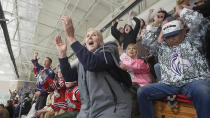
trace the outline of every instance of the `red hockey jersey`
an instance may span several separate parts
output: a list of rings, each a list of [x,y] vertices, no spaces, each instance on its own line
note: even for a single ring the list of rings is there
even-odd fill
[[[53,84],[52,82],[50,86],[54,91],[54,105],[51,107],[55,110],[53,111],[59,111],[60,109],[67,110],[67,105],[65,101],[65,93],[66,89],[65,82],[64,80],[55,80],[57,81],[53,81]]]
[[[39,64],[37,59],[32,59],[32,62],[34,66],[33,69],[34,73],[37,78],[37,80],[36,89],[40,91],[41,93],[49,91],[49,86],[50,82],[52,82],[55,76],[55,75],[52,69],[44,69],[44,67]],[[40,71],[42,71],[46,74],[43,76],[40,75]]]
[[[68,109],[66,110],[70,111],[74,111],[79,112],[81,107],[81,102],[79,93],[79,89],[77,85],[76,87],[75,87],[72,89],[68,88],[66,91],[65,96],[66,103],[68,107]]]

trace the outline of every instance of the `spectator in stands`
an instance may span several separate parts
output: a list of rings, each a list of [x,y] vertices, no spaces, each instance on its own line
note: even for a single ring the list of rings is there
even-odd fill
[[[160,9],[160,10],[156,13],[154,17],[154,20],[151,24],[150,16],[151,18],[151,15],[154,11],[154,9],[150,9],[149,12],[147,20],[147,23],[145,24],[148,24],[146,28],[148,30],[153,30],[156,34],[156,36],[159,36],[161,32],[161,27],[162,23],[169,15],[166,11],[161,8]],[[157,79],[160,80],[160,74],[156,72],[160,72],[159,68],[158,67],[160,66],[158,62],[158,58],[156,54],[156,56],[150,54],[149,57],[147,60],[150,65],[151,69],[150,67],[151,72],[154,77],[153,79],[156,77],[153,75],[156,75]],[[160,43],[162,43],[160,39],[161,39],[161,38],[157,41]]]
[[[36,114],[35,105],[37,104],[33,103],[31,108],[28,114],[24,116],[23,117],[23,114],[21,118],[35,118],[35,112]]]
[[[19,114],[22,115],[27,115],[31,108],[31,104],[32,100],[29,96],[29,93],[27,92],[23,94],[22,99],[21,99],[19,104],[16,109],[17,109],[18,112],[18,115],[16,113],[16,117],[17,116],[19,116]],[[12,116],[11,118],[13,118]]]
[[[14,99],[16,97],[17,93],[17,91],[15,90],[11,91],[9,88],[10,95],[10,99]]]
[[[121,62],[120,67],[125,70],[130,72],[134,73],[134,80],[133,78],[132,82],[137,83],[141,86],[144,86],[148,84],[152,83],[152,81],[149,73],[150,71],[149,65],[147,63],[146,64],[144,60],[136,58],[138,57],[137,54],[138,56],[137,46],[134,44],[129,44],[126,50],[126,57],[125,55],[122,59],[121,57]]]
[[[88,117],[93,118],[97,117],[98,118],[127,118],[131,116],[131,97],[130,92],[126,89],[124,85],[120,84],[115,78],[114,79],[108,71],[113,68],[120,69],[119,64],[119,56],[116,43],[111,43],[103,44],[103,38],[101,32],[95,29],[88,30],[85,40],[86,47],[82,46],[74,37],[74,28],[71,19],[67,16],[63,16],[62,21],[64,25],[64,29],[71,46],[79,60],[79,64],[78,64],[77,68],[73,69],[68,62],[68,59],[66,53],[67,49],[66,42],[62,42],[60,35],[56,37],[56,46],[59,54],[59,58],[61,71],[65,81],[69,81],[73,82],[78,80],[80,91],[80,96],[82,105],[79,113],[77,117],[80,118],[86,118]]]
[[[11,118],[9,116],[9,112],[8,111],[4,106],[3,104],[0,104],[0,118]]]
[[[154,9],[150,9],[149,12],[147,19],[146,25],[147,24],[148,25],[147,28],[148,29],[150,30],[152,27],[152,30],[156,31],[157,35],[159,35],[161,30],[161,26],[162,22],[166,19],[165,18],[169,16],[167,12],[161,8],[160,9],[157,13],[156,13],[154,17],[154,21],[152,23],[150,19],[152,12],[153,14]]]
[[[149,52],[142,44],[142,38],[146,30],[144,27],[139,33],[139,35],[136,40],[137,40],[137,43],[136,43],[139,54],[138,52],[138,58],[140,59],[144,59],[148,60],[152,55],[151,56]]]
[[[53,82],[50,86],[52,87],[54,94],[54,103],[53,108],[55,112],[55,116],[59,114],[65,113],[64,112],[65,109],[66,111],[66,106],[67,108],[65,101],[65,93],[66,89],[65,82],[61,73],[62,72],[58,72],[57,76],[58,76]]]
[[[119,30],[117,30],[117,24],[119,23],[120,19],[115,19],[117,20],[112,22],[112,26],[110,27],[115,28],[116,32],[118,32],[118,34],[119,34],[121,35],[116,35],[117,33],[113,33],[115,32],[111,31],[112,36],[116,39],[117,39],[117,40],[119,44],[119,45],[123,45],[122,44],[124,40],[124,35],[123,37],[124,32],[124,28],[122,27],[119,28]]]
[[[123,36],[124,32],[124,28],[122,27],[120,27],[118,32],[117,28],[116,31],[117,32],[121,35],[112,35],[116,40],[117,38],[117,40],[119,44],[119,45],[123,45],[122,44],[124,40],[124,34]],[[115,19],[117,20],[112,22],[112,27],[118,28],[117,27],[118,22],[120,22],[120,19]],[[112,34],[114,33],[112,32],[111,32]]]
[[[119,43],[120,45],[123,44],[123,49],[126,50],[126,49],[128,45],[128,44],[132,43],[136,43],[136,39],[139,31],[140,29],[140,20],[137,18],[133,16],[132,15],[129,11],[129,18],[134,20],[136,23],[135,27],[133,29],[130,23],[125,25],[124,28],[124,33],[121,33],[117,28],[117,26],[119,21],[117,18],[116,22],[114,21],[112,22],[111,33],[114,38],[115,36],[115,38]]]
[[[53,108],[54,102],[54,93],[52,92],[50,92],[50,95],[49,93],[46,101],[46,106],[43,106],[45,107],[40,110],[36,111],[35,115],[36,117],[45,118],[49,118],[53,117],[55,112],[54,112]]]
[[[137,42],[136,42],[138,53],[139,51],[138,56],[138,58],[141,59],[146,59],[146,60],[150,58],[152,55],[150,56],[149,52],[147,52],[149,51],[145,49],[142,44],[142,37],[145,31],[146,31],[145,26],[145,21],[142,19],[140,19],[141,24],[140,22],[140,28],[139,33],[136,39]]]
[[[35,86],[37,86],[36,90],[37,88],[36,94],[40,96],[37,98],[36,105],[36,110],[38,110],[42,109],[45,105],[47,97],[48,94],[46,90],[48,90],[49,86],[49,81],[51,82],[54,78],[54,73],[52,69],[50,67],[52,63],[52,62],[51,58],[47,57],[45,58],[43,62],[43,66],[41,66],[38,62],[38,58],[37,60],[38,54],[38,52],[34,52],[34,59],[32,59],[32,62],[34,66],[34,73],[37,77],[38,78],[37,81],[37,85]]]
[[[166,18],[170,15],[163,9],[161,7],[159,10],[155,15],[153,19],[153,21],[151,21],[151,16],[154,11],[154,9],[150,9],[148,15],[146,23],[146,25],[160,26],[161,24],[165,19]]]
[[[161,72],[161,79],[160,83],[156,83],[145,86],[138,90],[138,99],[140,102],[140,110],[141,118],[155,118],[153,108],[152,101],[158,99],[165,97],[169,95],[178,94],[183,94],[192,100],[197,113],[198,118],[208,118],[210,115],[210,99],[208,99],[210,96],[210,85],[209,80],[210,80],[208,67],[205,57],[204,59],[198,50],[202,45],[200,45],[200,38],[206,34],[207,28],[210,24],[210,22],[197,12],[184,8],[178,5],[175,9],[181,18],[185,22],[189,29],[189,31],[186,35],[186,31],[180,20],[174,20],[166,22],[163,26],[162,29],[164,41],[163,43],[157,43],[157,37],[153,31],[147,30],[144,36],[143,40],[143,44],[154,54],[158,54],[160,64]]]
[[[65,99],[67,107],[67,111],[65,113],[58,115],[52,118],[76,118],[76,117],[79,112],[81,107],[81,103],[79,89],[77,85],[77,81],[72,81],[74,82],[65,82],[65,84],[67,88],[66,92],[65,93]]]
[[[9,114],[9,118],[13,118],[14,116],[14,110],[13,101],[12,100],[8,100],[6,106],[5,104],[5,108],[8,110]]]
[[[138,52],[136,44],[129,44],[126,50],[126,54],[123,58],[119,58],[121,59],[121,65],[120,63],[121,68],[129,72],[131,76],[132,78],[133,76],[132,83],[133,81],[132,90],[132,103],[133,101],[132,107],[133,105],[132,111],[133,117],[136,117],[138,114],[138,109],[137,92],[138,88],[149,84],[152,83],[152,80],[150,76],[150,68],[148,64],[142,59],[138,59]]]
[[[144,27],[140,32],[139,37],[137,37],[137,41],[138,41],[136,45],[137,45],[138,53],[138,59],[144,59],[144,61],[148,63],[150,65],[155,65],[152,63],[155,63],[154,56],[151,54],[149,52],[142,44],[142,38],[146,30]],[[150,74],[152,74],[152,72],[154,69],[153,68],[151,69],[152,66],[150,66]],[[154,75],[151,75],[152,78]]]

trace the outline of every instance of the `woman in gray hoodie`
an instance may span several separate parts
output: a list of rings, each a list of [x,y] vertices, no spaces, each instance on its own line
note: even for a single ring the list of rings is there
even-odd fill
[[[80,112],[76,118],[127,118],[131,117],[131,96],[129,90],[122,84],[121,84],[112,77],[109,71],[114,68],[119,69],[119,56],[117,46],[115,43],[111,43],[103,44],[103,39],[102,35],[99,31],[94,29],[90,29],[87,33],[85,40],[86,47],[82,46],[74,37],[74,29],[71,18],[67,16],[63,16],[61,20],[62,20],[67,37],[73,50],[78,58],[79,63],[76,69],[72,68],[69,63],[66,54],[67,49],[66,42],[62,42],[60,35],[56,37],[56,45],[59,55],[59,59],[61,71],[64,77],[65,81],[73,81],[78,80],[78,84],[80,91],[80,95],[82,104]]]

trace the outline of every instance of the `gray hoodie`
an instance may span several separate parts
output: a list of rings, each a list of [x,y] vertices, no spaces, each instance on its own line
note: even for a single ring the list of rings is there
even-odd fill
[[[132,107],[131,100],[131,95],[129,90],[117,81],[106,71],[95,72],[87,70],[84,69],[83,65],[79,62],[77,70],[78,74],[78,82],[80,91],[80,95],[82,104],[80,112],[77,117],[78,118],[127,118],[131,117],[131,111]],[[119,67],[119,56],[118,52],[117,45],[113,43],[108,43],[96,49],[95,54],[98,53],[104,53],[104,57],[106,61],[106,57],[105,52],[109,52],[111,54],[116,65]]]

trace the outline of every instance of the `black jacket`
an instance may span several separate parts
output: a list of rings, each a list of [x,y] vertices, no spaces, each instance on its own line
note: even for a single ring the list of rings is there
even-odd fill
[[[125,50],[130,43],[136,43],[136,39],[140,28],[140,20],[138,18],[134,17],[133,19],[136,23],[136,24],[133,30],[130,30],[132,31],[128,34],[123,33],[123,35],[117,28],[118,23],[115,23],[114,26],[111,27],[111,33],[114,38],[115,36],[115,40],[116,38],[120,44],[123,43],[123,49]],[[121,40],[120,42],[120,38],[123,38],[122,42]]]
[[[193,7],[193,10],[197,11],[203,14],[204,17],[209,17],[210,15],[210,0],[208,0],[202,5]]]

